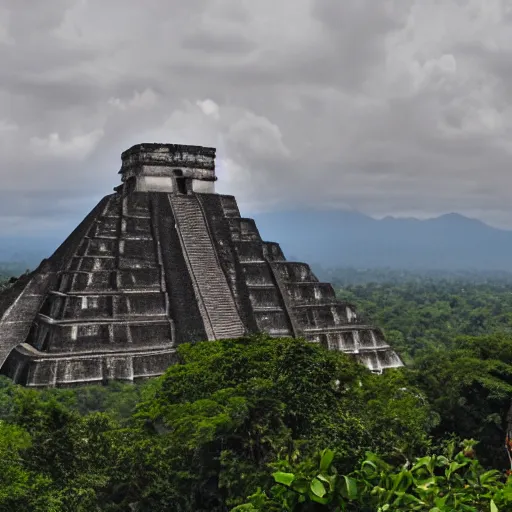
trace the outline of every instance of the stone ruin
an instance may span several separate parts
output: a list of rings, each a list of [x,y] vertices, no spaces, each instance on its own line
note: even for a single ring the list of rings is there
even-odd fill
[[[307,264],[287,261],[277,243],[263,241],[253,220],[241,216],[234,196],[215,194],[215,148],[166,144],[139,144],[122,153],[121,185],[114,189],[115,193],[104,197],[54,253],[33,272],[22,276],[0,295],[0,371],[17,383],[32,387],[66,386],[117,380],[133,381],[160,375],[177,360],[176,348],[180,343],[239,337],[248,333],[266,332],[274,337],[300,337],[352,355],[374,372],[403,365],[401,360],[385,341],[381,330],[361,320],[353,305],[337,300],[332,286],[317,279]]]

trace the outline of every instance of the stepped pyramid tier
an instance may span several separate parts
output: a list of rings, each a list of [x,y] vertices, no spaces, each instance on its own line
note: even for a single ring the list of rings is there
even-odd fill
[[[266,332],[272,336],[303,337],[312,342],[351,354],[373,371],[402,366],[401,360],[385,341],[381,330],[361,320],[353,305],[337,300],[331,284],[319,282],[307,264],[287,261],[277,243],[263,241],[253,220],[241,217],[235,197],[215,193],[215,149],[171,144],[139,144],[122,153],[121,183],[112,194],[104,197],[60,247],[32,273],[23,276],[0,295],[0,371],[20,384],[34,387],[65,386],[117,379],[131,381],[159,375],[176,360],[176,347],[181,343],[237,337],[250,333]]]

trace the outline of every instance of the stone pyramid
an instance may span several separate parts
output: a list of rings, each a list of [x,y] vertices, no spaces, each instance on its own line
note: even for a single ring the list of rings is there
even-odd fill
[[[98,383],[116,379],[131,381],[159,375],[176,360],[176,346],[181,343],[243,336],[247,333],[266,332],[273,336],[303,337],[312,342],[352,354],[373,371],[380,372],[385,368],[402,366],[400,359],[386,343],[380,330],[361,321],[353,306],[336,300],[332,285],[318,281],[307,264],[286,261],[278,243],[262,241],[254,220],[241,217],[234,196],[215,194],[215,148],[166,144],[139,144],[122,153],[121,185],[101,200],[49,259],[43,261],[35,271],[22,277],[0,295],[0,372],[25,386],[42,387]]]

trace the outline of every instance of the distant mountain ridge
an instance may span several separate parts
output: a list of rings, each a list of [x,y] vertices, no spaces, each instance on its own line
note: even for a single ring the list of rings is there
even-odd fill
[[[456,213],[449,213],[432,219],[400,218],[386,217],[379,220],[354,211],[296,211],[259,214],[254,216],[261,235],[266,239],[278,241],[288,259],[298,259],[324,267],[387,268],[412,270],[420,269],[512,271],[512,232],[492,227],[477,219],[472,219]]]
[[[460,214],[454,212],[450,213],[443,214],[437,217],[425,219],[420,219],[412,217],[399,217],[387,216],[380,220],[380,222],[386,221],[387,222],[392,221],[399,222],[410,221],[418,223],[441,222],[451,222],[459,224],[460,223],[470,224],[482,226],[500,231],[507,231],[501,229],[495,228],[489,225],[478,219],[470,218]],[[373,220],[377,220],[370,217],[369,218]]]
[[[357,211],[328,210],[296,210],[258,214],[241,214],[254,218],[261,235],[266,240],[279,242],[288,260],[298,260],[326,268],[341,267],[368,268],[384,268],[411,270],[433,269],[448,270],[504,271],[512,271],[512,231],[492,227],[477,219],[472,219],[456,213],[448,213],[432,219],[398,218],[389,216],[378,220]],[[69,233],[53,234],[46,236],[29,237],[13,236],[0,236],[0,263],[18,263],[21,268],[35,268],[43,258],[50,256]]]

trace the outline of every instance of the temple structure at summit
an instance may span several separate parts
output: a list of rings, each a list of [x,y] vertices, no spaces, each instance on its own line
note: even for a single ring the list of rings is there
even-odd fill
[[[180,343],[239,337],[249,333],[266,332],[275,337],[299,337],[351,354],[374,372],[403,364],[385,340],[379,329],[362,321],[352,305],[337,300],[331,284],[319,282],[307,264],[287,261],[277,243],[263,241],[253,220],[241,217],[235,197],[215,194],[215,148],[166,144],[139,144],[122,153],[121,185],[101,200],[49,259],[44,260],[36,270],[22,277],[0,295],[0,371],[22,385],[36,387],[61,386],[103,382],[116,379],[131,381],[159,375],[176,360],[176,348]]]

